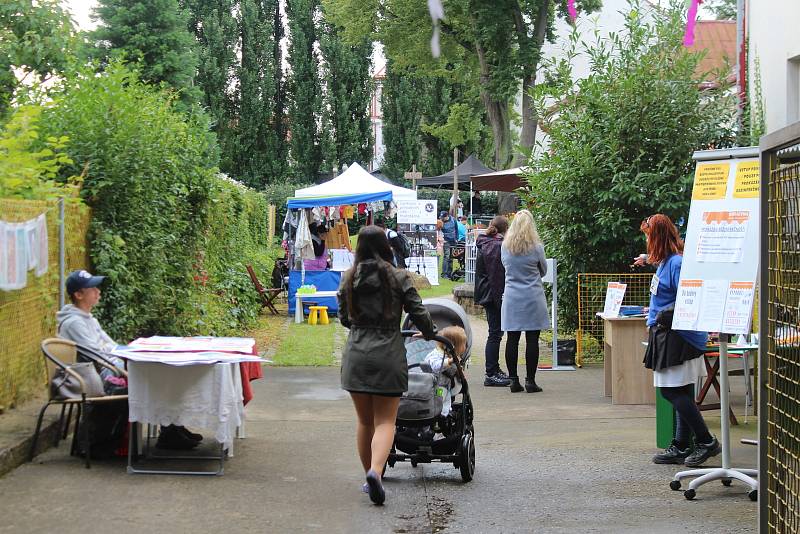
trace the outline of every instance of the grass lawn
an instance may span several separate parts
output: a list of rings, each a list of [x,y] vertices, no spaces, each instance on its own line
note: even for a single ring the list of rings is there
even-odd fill
[[[337,364],[334,352],[336,348],[337,337],[344,339],[343,333],[344,329],[336,320],[332,320],[330,325],[309,325],[305,323],[296,324],[287,314],[285,303],[277,306],[281,315],[276,316],[263,311],[255,328],[248,333],[249,337],[255,338],[259,351],[278,366],[328,366]]]

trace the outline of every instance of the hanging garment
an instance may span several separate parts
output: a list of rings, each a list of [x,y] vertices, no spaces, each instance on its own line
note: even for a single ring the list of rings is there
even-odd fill
[[[361,215],[365,215],[367,211],[367,204],[365,203],[362,203],[358,204],[358,214]]]
[[[295,241],[295,257],[300,260],[315,259],[311,233],[309,227],[307,210],[303,208],[300,212],[297,235]]]

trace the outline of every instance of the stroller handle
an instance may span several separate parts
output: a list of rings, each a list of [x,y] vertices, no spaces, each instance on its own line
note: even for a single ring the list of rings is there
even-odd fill
[[[431,339],[443,344],[447,348],[449,352],[454,352],[455,348],[450,340],[444,337],[436,335]],[[415,330],[402,330],[400,334],[404,337],[411,337],[420,333],[419,331]]]

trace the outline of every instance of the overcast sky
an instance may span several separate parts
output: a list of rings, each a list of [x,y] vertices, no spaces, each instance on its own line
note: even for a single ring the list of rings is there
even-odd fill
[[[61,0],[61,4],[67,8],[72,14],[75,21],[81,29],[93,29],[96,25],[90,20],[90,12],[97,4],[96,0]]]

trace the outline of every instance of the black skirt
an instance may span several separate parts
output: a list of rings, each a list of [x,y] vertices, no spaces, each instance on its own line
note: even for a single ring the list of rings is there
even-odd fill
[[[678,365],[701,356],[704,352],[690,345],[676,330],[660,328],[655,324],[649,328],[648,344],[643,362],[646,368],[658,371]]]

